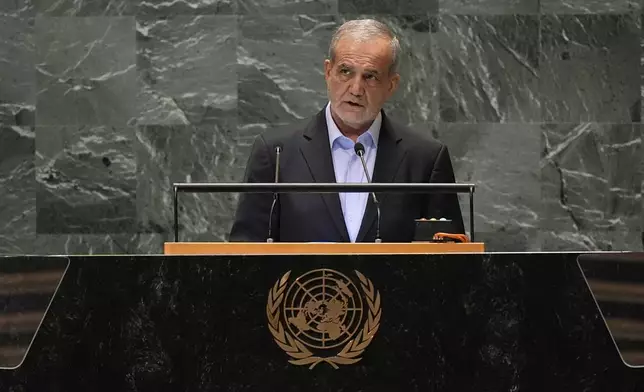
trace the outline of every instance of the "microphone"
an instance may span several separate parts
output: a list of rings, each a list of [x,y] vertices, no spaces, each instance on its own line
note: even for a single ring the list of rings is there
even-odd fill
[[[273,199],[270,210],[269,216],[268,229],[268,233],[267,242],[270,243],[274,242],[272,235],[272,222],[274,210],[278,197],[278,193],[273,191]],[[275,145],[276,162],[274,178],[275,178],[275,183],[279,182],[280,157],[280,154],[282,149],[282,145]]]
[[[365,151],[365,146],[359,142],[355,144],[354,149],[355,152],[359,157],[361,161],[368,183],[371,183],[371,181],[366,164],[364,157]],[[372,198],[377,210],[377,219],[376,236],[375,243],[381,243],[382,241],[380,237],[380,231],[381,213],[379,203],[377,198],[374,192],[371,192]]]

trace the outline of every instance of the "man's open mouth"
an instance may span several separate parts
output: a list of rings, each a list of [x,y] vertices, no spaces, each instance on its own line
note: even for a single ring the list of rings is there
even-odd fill
[[[348,101],[346,103],[353,107],[361,107],[364,105],[360,105],[360,104]]]

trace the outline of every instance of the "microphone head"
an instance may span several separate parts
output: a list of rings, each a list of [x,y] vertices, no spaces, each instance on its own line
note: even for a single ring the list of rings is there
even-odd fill
[[[276,143],[274,146],[274,150],[277,152],[281,152],[283,150],[283,146],[282,143]]]
[[[354,147],[354,150],[357,155],[361,155],[364,154],[365,150],[365,148],[363,144],[359,142],[357,142]]]

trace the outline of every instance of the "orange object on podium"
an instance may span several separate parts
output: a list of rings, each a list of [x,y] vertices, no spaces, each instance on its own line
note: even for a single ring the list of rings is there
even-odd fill
[[[244,242],[165,242],[164,247],[164,254],[169,255],[240,255],[313,254],[321,255],[330,254],[420,254],[463,253],[483,253],[485,249],[484,244],[479,242],[459,243],[447,242],[443,243],[423,242],[399,243],[288,243],[276,242],[272,243]]]

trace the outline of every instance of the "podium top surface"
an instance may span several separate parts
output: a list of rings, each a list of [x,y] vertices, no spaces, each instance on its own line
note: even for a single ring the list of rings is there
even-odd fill
[[[301,254],[319,255],[332,254],[339,255],[344,254],[348,255],[361,254],[429,254],[452,253],[481,253],[485,251],[483,243],[438,243],[422,242],[400,243],[290,243],[224,242],[220,243],[210,242],[165,242],[164,247],[164,254],[169,255],[278,255]]]

